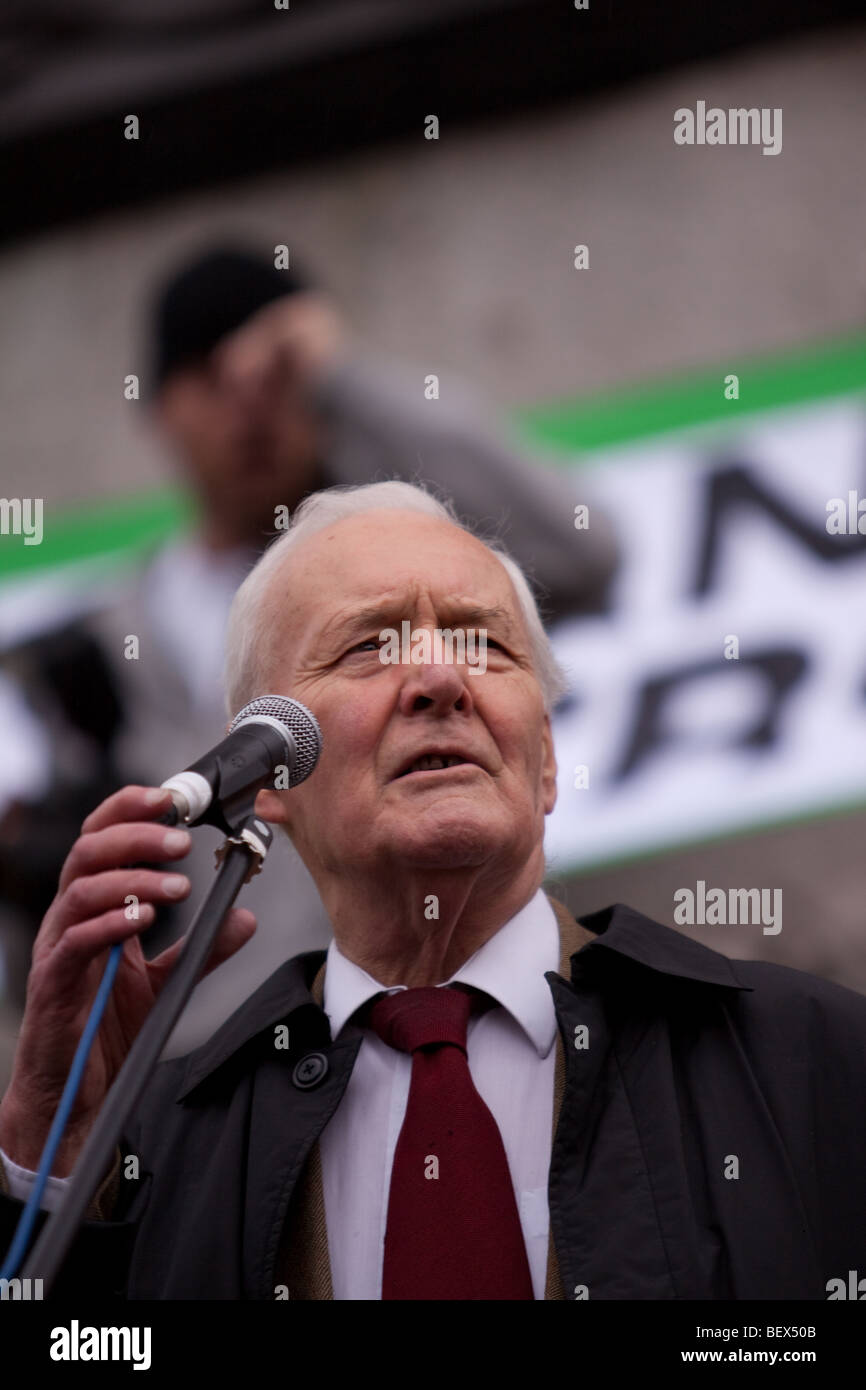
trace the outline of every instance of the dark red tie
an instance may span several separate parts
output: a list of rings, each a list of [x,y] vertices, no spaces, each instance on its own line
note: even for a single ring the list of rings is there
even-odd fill
[[[466,1054],[467,1023],[474,1002],[468,992],[455,988],[422,987],[405,990],[376,1000],[368,1014],[369,1025],[388,1045],[412,1055],[411,1083],[406,1112],[394,1155],[385,1240],[382,1298],[386,1300],[521,1300],[533,1298],[531,1278],[512,1182],[498,1125],[472,1082]]]

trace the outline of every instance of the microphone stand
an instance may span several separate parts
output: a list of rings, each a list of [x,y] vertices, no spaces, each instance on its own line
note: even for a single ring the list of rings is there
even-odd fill
[[[256,789],[233,804],[222,803],[222,821],[229,834],[217,852],[218,872],[209,892],[195,916],[174,969],[159,994],[105,1100],[77,1162],[74,1173],[57,1209],[50,1215],[21,1273],[24,1278],[42,1278],[44,1292],[48,1292],[80,1227],[93,1194],[110,1167],[126,1121],[138,1103],[173,1028],[201,974],[222,923],[244,883],[259,871],[272,841],[271,828],[253,814]]]

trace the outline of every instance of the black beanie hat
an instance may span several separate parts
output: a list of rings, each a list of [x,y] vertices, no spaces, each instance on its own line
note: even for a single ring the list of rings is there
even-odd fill
[[[157,391],[174,369],[205,358],[221,339],[236,329],[261,308],[284,295],[310,288],[306,278],[293,270],[278,270],[271,261],[236,247],[220,246],[201,254],[172,273],[154,298],[152,310],[153,372],[152,389]]]

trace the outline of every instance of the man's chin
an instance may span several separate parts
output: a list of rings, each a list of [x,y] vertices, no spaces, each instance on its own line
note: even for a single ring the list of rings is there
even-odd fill
[[[418,812],[397,828],[389,844],[389,857],[396,863],[402,862],[407,865],[442,869],[480,866],[486,863],[501,849],[502,839],[494,833],[489,818],[469,815],[456,809],[450,815],[443,807],[425,814]]]

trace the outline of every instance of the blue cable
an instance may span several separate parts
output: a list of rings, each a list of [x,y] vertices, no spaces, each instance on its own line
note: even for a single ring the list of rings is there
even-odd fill
[[[42,1153],[34,1186],[19,1220],[12,1243],[0,1272],[0,1279],[13,1279],[26,1253],[40,1206],[43,1193],[67,1122],[81,1082],[92,1045],[99,1028],[104,1010],[111,992],[123,949],[123,943],[118,943],[111,948],[102,979],[74,1058],[56,1114]]]

